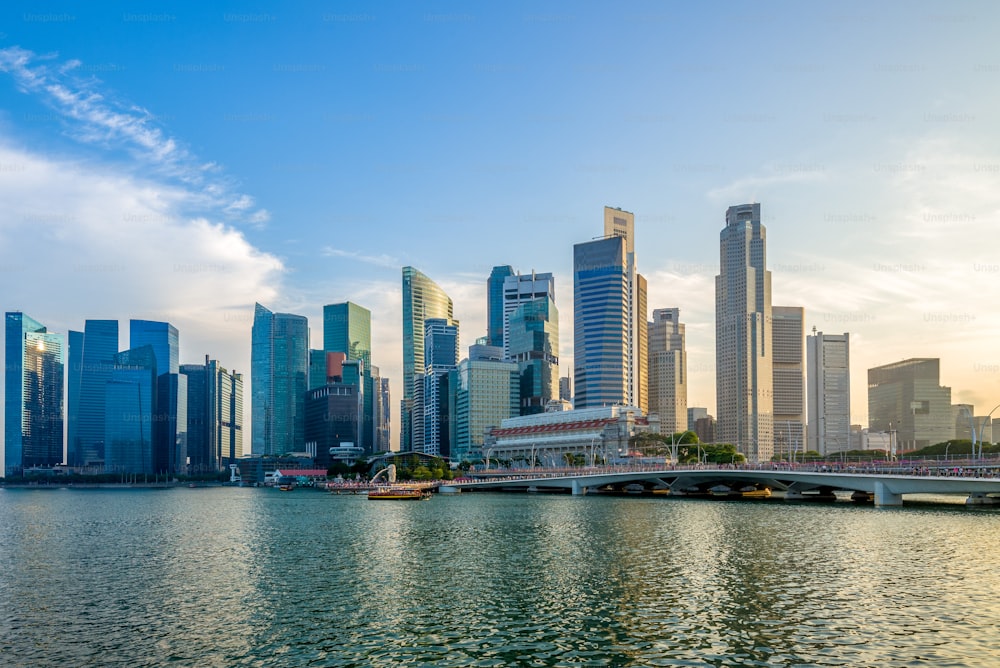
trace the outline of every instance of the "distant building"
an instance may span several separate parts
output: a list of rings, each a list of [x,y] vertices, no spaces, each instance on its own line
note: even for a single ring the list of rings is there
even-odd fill
[[[91,466],[102,469],[105,459],[105,384],[110,380],[115,358],[119,350],[119,323],[115,320],[86,320],[84,332],[70,331],[68,388],[67,395],[68,399],[67,456],[69,465],[76,467]]]
[[[148,345],[152,347],[156,358],[157,374],[158,411],[153,428],[153,471],[157,473],[186,473],[187,451],[187,377],[179,375],[179,334],[177,328],[166,322],[132,319],[130,323],[130,348],[135,349]]]
[[[707,443],[716,443],[716,429],[715,431],[716,421],[711,415],[696,418],[693,430],[697,436],[700,442]]]
[[[486,344],[503,348],[505,326],[504,291],[506,278],[515,275],[513,267],[509,265],[494,266],[487,281],[487,329]]]
[[[519,372],[519,413],[525,415],[544,412],[546,404],[557,397],[557,382],[559,371],[559,342],[558,313],[552,293],[522,302],[507,316],[507,327],[506,346],[504,358],[517,364]]]
[[[241,374],[229,371],[206,355],[204,364],[186,364],[180,366],[180,372],[187,377],[187,443],[188,471],[193,474],[224,471],[244,455],[243,440],[243,382]]]
[[[46,327],[21,312],[6,312],[5,364],[5,475],[20,475],[25,468],[54,466],[63,463],[64,396],[64,355],[65,341],[62,335],[48,332]]]
[[[375,451],[376,430],[375,411],[376,392],[375,377],[371,355],[371,314],[369,310],[352,302],[324,305],[324,351],[344,351],[349,359],[363,361],[361,387],[362,412],[357,445],[370,454]]]
[[[425,366],[424,361],[424,323],[426,318],[443,318],[457,324],[453,319],[453,304],[447,294],[433,281],[415,268],[408,266],[402,268],[403,397],[401,401],[401,419],[400,450],[405,451],[423,451],[424,428],[423,421],[424,410],[423,399]]]
[[[425,351],[424,355],[425,365],[423,380],[424,384],[423,399],[423,417],[424,437],[421,452],[432,455],[448,458],[451,444],[448,373],[457,367],[459,355],[459,330],[457,322],[442,318],[431,318],[424,321],[425,327],[424,339]]]
[[[672,434],[685,431],[687,427],[687,372],[685,342],[685,326],[679,321],[679,308],[666,308],[653,310],[653,321],[648,323],[648,363],[649,413],[659,415],[662,432]]]
[[[902,453],[946,441],[954,437],[955,425],[951,408],[951,388],[940,386],[939,358],[912,358],[907,360],[868,369],[869,430],[874,431],[895,432],[898,451]]]
[[[807,361],[809,428],[808,447],[824,455],[851,449],[848,437],[850,430],[850,373],[849,334],[825,334],[814,329],[811,336],[807,337]]]
[[[390,378],[378,376],[376,385],[377,389],[375,417],[376,429],[376,440],[374,452],[387,452],[391,450],[391,411]]]
[[[809,447],[806,435],[806,367],[804,311],[803,307],[772,306],[772,352],[774,435],[774,454],[787,458],[793,452],[805,452]]]
[[[559,378],[559,399],[571,403],[573,398],[572,393],[572,382],[570,376],[564,376]]]
[[[304,449],[305,405],[309,359],[308,347],[309,335],[308,320],[303,316],[274,312],[256,303],[252,335],[251,361],[252,445],[252,454],[273,456],[293,452],[300,452]]]
[[[720,234],[720,273],[716,278],[716,348],[717,438],[720,442],[732,444],[752,462],[769,461],[774,454],[774,411],[773,398],[771,272],[766,269],[766,229],[761,223],[759,203],[730,206],[726,213],[726,225]]]
[[[646,280],[636,269],[635,253],[634,214],[619,209],[604,207],[604,238],[574,245],[574,405],[579,409],[616,405],[636,406],[644,411],[648,409],[647,383],[648,373],[647,361]]]
[[[548,300],[554,312],[555,306],[555,295],[554,278],[551,273],[537,273],[533,271],[529,274],[516,274],[505,277],[503,284],[503,347],[505,359],[511,359],[515,356],[511,349],[511,320],[517,310],[526,304],[541,300]],[[555,327],[558,332],[558,322],[556,318]]]
[[[708,416],[707,408],[701,407],[688,407],[687,412],[687,429],[694,431],[695,429],[695,424],[697,420]]]
[[[114,473],[137,474],[152,474],[163,473],[158,470],[155,449],[155,426],[160,416],[157,360],[153,345],[145,345],[124,351],[115,356],[110,378],[104,387],[105,401],[105,471]]]
[[[502,360],[502,348],[472,346],[470,350],[470,357],[461,361],[456,369],[450,373],[450,384],[454,393],[454,436],[449,457],[452,462],[470,461],[481,458],[485,435],[488,428],[500,426],[502,420],[518,415],[520,390],[518,363]]]
[[[306,450],[314,459],[316,467],[326,469],[333,463],[333,455],[341,449],[360,447],[355,445],[358,439],[361,419],[361,402],[358,385],[339,382],[334,382],[309,391],[305,401],[306,413],[305,428]]]

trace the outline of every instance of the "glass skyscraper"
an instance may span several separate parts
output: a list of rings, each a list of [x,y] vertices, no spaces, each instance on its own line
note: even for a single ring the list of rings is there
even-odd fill
[[[647,363],[646,280],[636,270],[634,246],[634,217],[632,213],[609,207],[604,208],[604,238],[574,245],[574,405],[577,409],[616,405],[636,406],[647,412]]]
[[[448,397],[448,373],[457,366],[459,355],[459,330],[457,322],[441,318],[427,318],[425,322],[425,331],[424,338],[425,352],[424,356],[425,364],[423,400],[423,425],[424,433],[422,453],[449,457],[450,447]]]
[[[158,421],[158,403],[156,355],[152,346],[145,345],[122,352],[115,356],[109,380],[104,384],[105,406],[105,470],[112,473],[151,474],[158,473],[154,457],[154,426]]]
[[[559,354],[558,314],[553,294],[520,303],[509,317],[506,358],[517,363],[519,371],[519,414],[524,415],[544,412],[548,402],[558,398]]]
[[[356,444],[367,452],[374,452],[376,439],[375,398],[376,390],[374,373],[371,360],[371,314],[369,310],[351,302],[344,302],[324,306],[324,327],[323,332],[324,350],[328,352],[344,352],[349,360],[359,360],[363,363],[361,383],[359,393],[362,403],[360,423]],[[316,383],[311,383],[311,387],[317,387]]]
[[[515,275],[513,267],[509,265],[498,265],[493,268],[487,282],[487,312],[488,328],[486,340],[487,345],[502,347],[505,327],[504,288],[506,278]]]
[[[243,399],[242,374],[230,373],[215,360],[206,357],[205,365],[194,364],[180,365],[180,372],[187,377],[187,410],[188,414],[187,451],[190,473],[197,474],[225,470],[230,463],[243,456]]]
[[[716,278],[716,367],[717,417],[716,438],[718,442],[732,444],[752,462],[768,462],[773,455],[773,402],[771,273],[766,268],[766,230],[760,219],[760,204],[754,203],[729,207],[726,213],[726,225],[720,234],[720,273]]]
[[[148,345],[153,349],[157,368],[158,416],[154,422],[153,435],[153,471],[157,473],[186,473],[187,459],[186,445],[187,441],[187,377],[179,374],[179,334],[177,328],[166,322],[132,319],[130,323],[130,348],[135,349]]]
[[[7,312],[6,317],[5,369],[5,475],[20,475],[25,468],[38,466],[49,467],[63,462],[63,443],[64,339],[61,335],[48,332],[45,326],[20,312]]]
[[[119,349],[119,323],[115,320],[86,320],[84,333],[70,331],[70,365],[68,397],[69,409],[68,441],[67,446],[69,464],[75,466],[103,466],[105,459],[105,384],[110,380],[115,358]]]
[[[255,456],[274,455],[305,451],[305,402],[309,361],[309,332],[307,319],[303,316],[273,312],[261,305],[256,303],[252,335],[251,363],[252,405],[252,452]]]
[[[402,451],[418,450],[422,452],[424,435],[423,420],[423,376],[425,372],[424,357],[424,321],[429,318],[444,318],[457,325],[453,318],[453,304],[447,294],[433,281],[415,268],[408,266],[402,269],[403,347],[403,397],[401,403],[401,426],[400,447]]]

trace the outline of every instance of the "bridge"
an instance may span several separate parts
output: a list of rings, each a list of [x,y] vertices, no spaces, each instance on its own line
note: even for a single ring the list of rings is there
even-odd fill
[[[1000,502],[1000,463],[985,464],[974,461],[948,464],[917,462],[901,464],[860,466],[767,464],[763,465],[636,466],[589,467],[581,469],[527,469],[474,471],[468,477],[442,484],[441,492],[482,490],[569,491],[576,496],[600,489],[624,490],[628,486],[642,485],[643,489],[669,493],[673,495],[706,494],[713,488],[725,487],[736,493],[748,487],[780,491],[786,499],[832,498],[835,491],[852,492],[874,500],[875,506],[899,506],[905,494],[930,494],[965,495],[969,505],[987,505]]]

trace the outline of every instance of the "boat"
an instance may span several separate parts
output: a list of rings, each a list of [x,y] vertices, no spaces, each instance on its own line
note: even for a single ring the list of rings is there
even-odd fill
[[[422,500],[430,498],[430,492],[422,488],[416,487],[408,487],[389,486],[385,487],[376,487],[368,490],[368,500]]]
[[[277,481],[277,486],[280,491],[290,491],[294,489],[296,485],[296,478],[292,476],[280,476]]]

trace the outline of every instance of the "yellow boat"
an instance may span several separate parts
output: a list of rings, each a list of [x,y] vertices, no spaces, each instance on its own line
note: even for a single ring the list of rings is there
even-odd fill
[[[430,498],[430,493],[422,488],[408,487],[393,487],[388,487],[373,488],[368,491],[368,500],[422,500]]]

